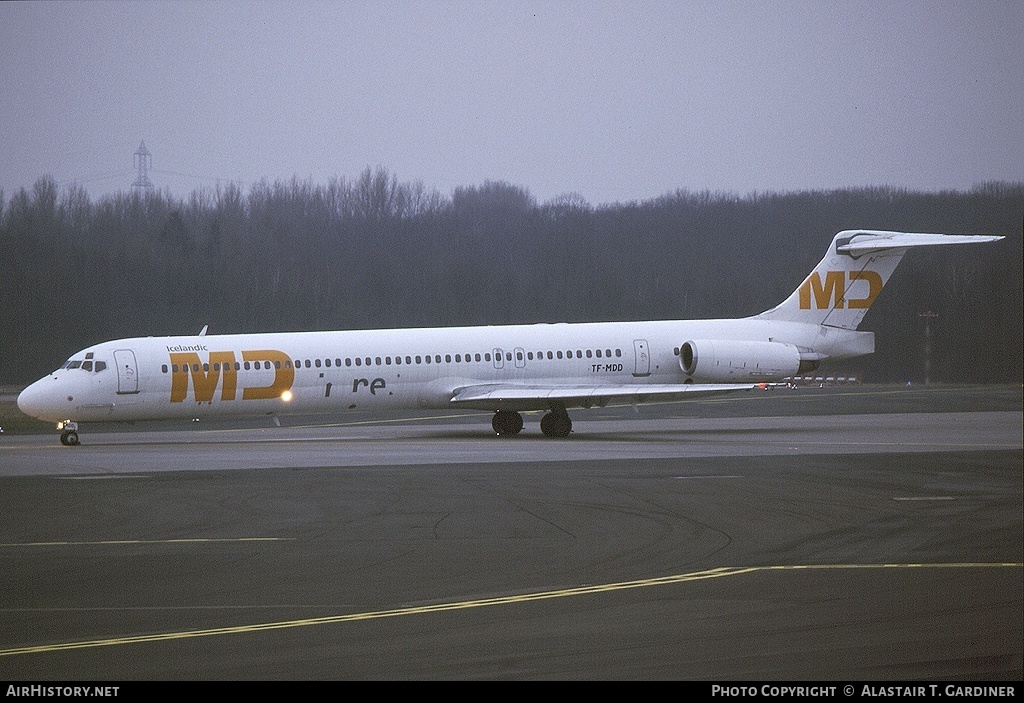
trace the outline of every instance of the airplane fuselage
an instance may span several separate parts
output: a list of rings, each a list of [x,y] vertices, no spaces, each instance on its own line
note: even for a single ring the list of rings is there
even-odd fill
[[[64,367],[29,387],[24,404],[45,408],[35,416],[56,422],[70,417],[83,422],[186,417],[328,413],[360,408],[448,408],[458,388],[490,384],[523,383],[588,386],[681,384],[689,379],[680,364],[680,345],[694,339],[775,342],[818,351],[832,357],[871,353],[871,333],[836,330],[822,350],[820,326],[743,319],[727,320],[522,325],[502,326],[133,338],[102,343],[83,350],[72,358],[92,367]],[[727,379],[738,384],[777,381],[797,370],[751,367],[734,369]],[[547,408],[546,402],[516,403],[517,409]],[[461,406],[495,409],[494,401]]]

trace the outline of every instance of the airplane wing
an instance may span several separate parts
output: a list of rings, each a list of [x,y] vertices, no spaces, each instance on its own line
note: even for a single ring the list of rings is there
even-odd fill
[[[568,407],[604,407],[609,404],[616,405],[641,403],[655,400],[670,401],[717,395],[739,391],[766,390],[778,384],[763,383],[755,384],[658,384],[596,385],[581,386],[565,385],[523,385],[507,384],[485,384],[462,387],[455,390],[450,400],[451,405],[470,408],[487,409],[544,410],[556,405]]]

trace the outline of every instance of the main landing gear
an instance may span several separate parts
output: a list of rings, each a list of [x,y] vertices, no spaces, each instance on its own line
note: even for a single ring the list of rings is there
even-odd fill
[[[500,436],[516,436],[522,429],[524,424],[521,414],[515,411],[497,410],[492,419],[492,427],[496,434]]]
[[[543,416],[540,424],[542,433],[547,437],[562,438],[566,437],[572,432],[572,422],[564,408],[557,408]],[[520,412],[508,410],[500,410],[495,412],[492,421],[492,427],[497,436],[514,436],[520,433],[523,428],[523,420]]]
[[[563,438],[568,436],[572,430],[572,423],[568,414],[564,408],[556,408],[542,417],[541,424],[541,429],[543,434],[548,437]]]

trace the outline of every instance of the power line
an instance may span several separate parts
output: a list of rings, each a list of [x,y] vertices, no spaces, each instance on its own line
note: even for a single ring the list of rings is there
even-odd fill
[[[105,180],[122,179],[134,172],[128,169],[122,169],[120,170],[104,173],[90,174],[80,177],[76,177],[62,181],[62,185],[68,186],[76,184],[82,184]]]
[[[152,169],[153,173],[169,175],[196,180],[212,181],[218,183],[228,183],[249,186],[253,185],[253,182],[245,181],[237,179],[214,176],[204,176],[160,169]]]

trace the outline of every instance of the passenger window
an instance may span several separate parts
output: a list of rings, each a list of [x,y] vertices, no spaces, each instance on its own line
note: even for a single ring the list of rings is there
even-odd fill
[[[350,358],[346,358],[345,360],[345,364],[347,367],[351,367],[352,365],[352,359]]]
[[[480,353],[476,353],[475,356],[475,360],[476,362],[480,362],[481,360],[481,355]]]
[[[320,368],[322,366],[322,362],[321,359],[317,358],[314,364],[316,368]]]
[[[362,364],[362,359],[358,357],[356,358],[355,359],[355,365],[357,366],[361,366]]]
[[[452,359],[450,354],[446,354],[444,358],[446,363],[451,363]]]
[[[381,364],[381,358],[379,357],[375,357],[375,364],[378,366],[382,365]]]
[[[484,356],[485,361],[490,362],[491,360],[491,354],[489,353],[485,353]]]
[[[415,359],[416,363],[419,364],[421,363],[421,358],[420,356],[416,356]]]
[[[516,359],[519,361],[523,361],[523,354],[520,350],[519,352],[516,352]]]
[[[557,359],[561,359],[563,358],[563,354],[560,350],[556,352]]]

